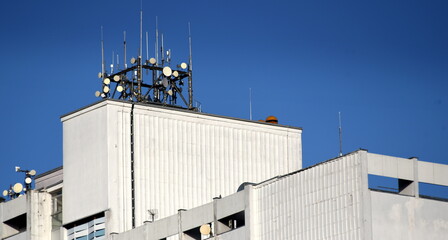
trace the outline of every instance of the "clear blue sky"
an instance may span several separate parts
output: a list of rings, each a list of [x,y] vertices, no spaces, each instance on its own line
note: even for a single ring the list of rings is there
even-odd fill
[[[249,88],[252,89],[253,113],[254,119],[263,119],[269,115],[277,116],[281,124],[303,127],[303,157],[305,167],[338,155],[338,111],[342,112],[343,124],[343,151],[347,153],[363,147],[371,152],[403,157],[417,156],[421,160],[448,164],[448,0],[416,1],[330,1],[205,1],[143,1],[144,31],[149,31],[151,48],[153,46],[155,18],[159,18],[159,30],[165,34],[165,46],[172,49],[175,62],[187,60],[187,23],[192,22],[195,97],[201,101],[204,112],[249,119]],[[0,121],[2,128],[0,141],[0,190],[22,179],[21,175],[14,172],[14,166],[36,170],[40,173],[62,165],[62,127],[59,116],[99,100],[93,94],[101,86],[96,74],[101,70],[100,27],[104,27],[106,58],[109,65],[113,50],[122,57],[122,36],[125,29],[128,34],[128,57],[137,56],[140,1],[105,1],[25,1],[3,1],[0,12],[0,64],[2,88],[0,99],[3,109]]]

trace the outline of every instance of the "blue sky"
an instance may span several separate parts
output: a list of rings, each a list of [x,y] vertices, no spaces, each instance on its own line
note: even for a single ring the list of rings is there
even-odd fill
[[[143,1],[144,30],[149,32],[151,48],[154,43],[155,19],[158,15],[160,31],[165,35],[165,46],[172,49],[173,61],[186,61],[188,56],[187,23],[191,22],[193,38],[194,78],[194,94],[205,112],[249,119],[249,88],[252,88],[253,119],[263,119],[269,115],[277,116],[281,124],[303,127],[303,157],[305,167],[338,155],[338,111],[342,112],[343,130],[343,149],[345,153],[361,148],[367,149],[371,152],[403,157],[417,156],[421,160],[448,164],[448,2],[444,0],[415,1],[208,1]],[[62,165],[62,126],[58,117],[98,100],[93,93],[102,86],[96,75],[101,69],[100,28],[104,28],[106,59],[109,65],[113,50],[122,57],[122,31],[127,30],[128,57],[137,56],[140,1],[36,1],[26,0],[2,2],[0,18],[0,65],[2,84],[0,99],[3,109],[0,124],[3,128],[0,147],[0,189],[6,189],[9,184],[22,180],[22,176],[14,171],[14,166],[36,170],[40,173]]]

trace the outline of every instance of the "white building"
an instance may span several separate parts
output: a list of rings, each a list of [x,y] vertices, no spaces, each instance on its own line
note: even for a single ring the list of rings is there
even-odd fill
[[[104,100],[62,117],[63,127],[63,167],[38,176],[36,180],[36,189],[21,197],[0,204],[0,238],[9,240],[24,239],[162,239],[166,238],[185,239],[198,239],[210,237],[216,239],[420,239],[424,235],[439,240],[448,235],[448,202],[421,198],[418,189],[418,182],[448,186],[448,167],[444,165],[372,154],[362,150],[302,170],[301,128],[231,118],[154,105],[138,104],[115,100]],[[399,183],[399,194],[374,191],[368,188],[368,174],[397,178]],[[198,232],[201,226],[213,229],[207,236]],[[236,192],[243,182],[245,187]]]

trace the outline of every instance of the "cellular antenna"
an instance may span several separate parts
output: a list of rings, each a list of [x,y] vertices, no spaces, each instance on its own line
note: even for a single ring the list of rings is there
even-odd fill
[[[140,40],[139,45],[136,50],[138,56],[130,59],[130,63],[127,63],[127,52],[126,31],[123,31],[123,44],[124,50],[123,67],[119,68],[119,55],[112,51],[112,62],[110,70],[112,72],[107,73],[104,56],[104,49],[103,28],[101,28],[102,70],[98,75],[101,80],[102,88],[94,94],[104,99],[118,99],[135,103],[153,103],[160,104],[164,106],[171,106],[182,107],[190,110],[197,111],[198,109],[193,106],[192,73],[192,57],[191,38],[190,23],[189,26],[189,59],[184,62],[180,62],[175,65],[171,66],[172,56],[172,51],[167,47],[165,51],[164,35],[159,39],[158,19],[156,16],[156,27],[155,56],[151,57],[149,47],[149,32],[143,32],[143,11],[140,9],[140,17],[138,25],[140,32]],[[146,57],[145,62],[143,59],[143,44],[146,44]],[[188,98],[186,89],[182,88],[188,82]],[[151,80],[147,81],[145,75],[153,76]],[[158,44],[161,39],[161,45]]]
[[[339,112],[339,156],[340,156],[344,155],[342,153],[342,125],[341,116],[341,112]]]
[[[188,73],[189,73],[188,78],[188,83],[189,101],[189,109],[193,109],[193,95],[192,76],[192,44],[191,29],[191,25],[189,21],[188,25],[189,39],[189,56]]]

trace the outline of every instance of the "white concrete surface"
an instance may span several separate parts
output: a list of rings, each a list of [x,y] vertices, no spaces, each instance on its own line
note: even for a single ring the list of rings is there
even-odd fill
[[[371,191],[372,205],[373,233],[373,239],[396,240],[420,240],[424,239],[439,240],[444,240],[448,239],[448,203],[446,202],[432,200],[412,197],[381,192]]]
[[[135,151],[135,163],[136,225],[141,226],[145,220],[151,220],[148,210],[157,209],[159,219],[174,214],[181,208],[189,209],[212,201],[212,197],[229,195],[235,192],[240,184],[247,181],[258,182],[270,177],[283,174],[300,169],[302,165],[301,150],[301,129],[283,126],[210,115],[175,109],[144,105],[135,105],[134,111]],[[104,211],[108,209],[108,232],[121,232],[131,228],[130,114],[131,103],[107,100],[62,117],[64,137],[64,224]]]

